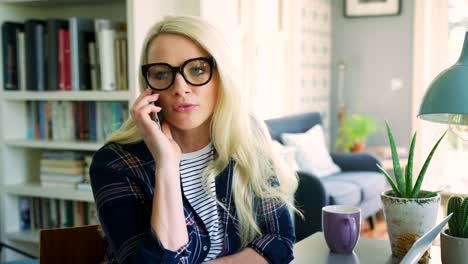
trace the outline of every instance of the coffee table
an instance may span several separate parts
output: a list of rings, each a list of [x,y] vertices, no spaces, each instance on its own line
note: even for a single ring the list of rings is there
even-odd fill
[[[389,240],[380,240],[361,237],[352,254],[347,255],[337,254],[330,252],[325,240],[322,232],[318,232],[295,244],[294,249],[294,259],[292,263],[297,264],[307,264],[311,263],[318,264],[383,264],[398,263],[392,257]],[[431,251],[431,259],[429,263],[434,264],[441,263],[440,252],[440,247],[436,246],[432,246]]]

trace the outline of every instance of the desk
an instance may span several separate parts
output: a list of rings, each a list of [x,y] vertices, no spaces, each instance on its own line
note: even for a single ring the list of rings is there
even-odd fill
[[[385,264],[396,263],[391,256],[391,252],[390,245],[388,240],[381,240],[365,238],[360,237],[359,241],[352,254],[346,255],[331,253],[326,243],[322,232],[318,232],[297,243],[294,247],[294,259],[292,263],[297,264],[307,264],[311,263],[318,264]],[[440,252],[440,248],[435,246],[431,247],[431,257],[430,264],[436,264],[441,263]]]

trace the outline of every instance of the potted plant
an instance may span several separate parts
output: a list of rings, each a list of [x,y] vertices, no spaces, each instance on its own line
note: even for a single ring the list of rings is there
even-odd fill
[[[442,232],[440,236],[441,244],[441,259],[444,264],[468,263],[468,197],[463,198],[459,196],[453,196],[449,198],[447,209],[447,215],[453,212],[452,216],[448,223],[449,228]]]
[[[338,138],[336,142],[338,148],[343,150],[345,152],[359,152],[364,150],[365,144],[369,136],[376,131],[376,122],[373,118],[366,116],[354,114],[353,115],[345,117],[339,129],[339,134]]]
[[[390,176],[382,167],[378,165],[379,168],[385,176],[392,189],[381,193],[381,199],[391,245],[392,253],[397,258],[396,247],[397,249],[396,241],[400,235],[409,233],[421,236],[435,225],[440,201],[440,194],[436,192],[421,190],[421,186],[426,172],[434,153],[446,132],[442,135],[432,149],[419,173],[414,186],[413,183],[413,165],[414,149],[416,141],[416,133],[413,135],[409,151],[407,166],[404,173],[402,172],[392,132],[388,124],[386,123],[387,132],[391,149],[395,182]]]

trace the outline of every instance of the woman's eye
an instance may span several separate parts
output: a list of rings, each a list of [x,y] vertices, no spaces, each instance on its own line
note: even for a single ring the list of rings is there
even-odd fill
[[[205,68],[201,67],[192,67],[190,70],[190,74],[193,75],[201,75],[205,73],[206,72]]]
[[[160,80],[164,80],[169,78],[170,76],[170,72],[164,71],[160,71],[158,72],[154,72],[151,77],[154,79]]]

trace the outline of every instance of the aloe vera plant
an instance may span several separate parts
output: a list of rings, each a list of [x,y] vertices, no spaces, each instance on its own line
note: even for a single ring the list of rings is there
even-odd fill
[[[448,221],[449,229],[448,234],[455,237],[468,238],[468,197],[463,198],[458,196],[453,196],[449,198],[447,209],[447,215],[453,212],[453,217]]]
[[[394,170],[395,182],[393,180],[383,167],[377,164],[377,165],[384,175],[391,186],[396,197],[405,198],[415,198],[430,197],[437,194],[434,192],[429,192],[424,194],[424,196],[420,195],[420,189],[426,172],[434,153],[447,131],[446,130],[433,147],[417,177],[415,184],[413,186],[413,167],[414,149],[416,141],[416,131],[413,136],[410,147],[406,169],[404,175],[401,169],[398,155],[392,132],[387,122],[386,127],[392,154],[393,170]]]

